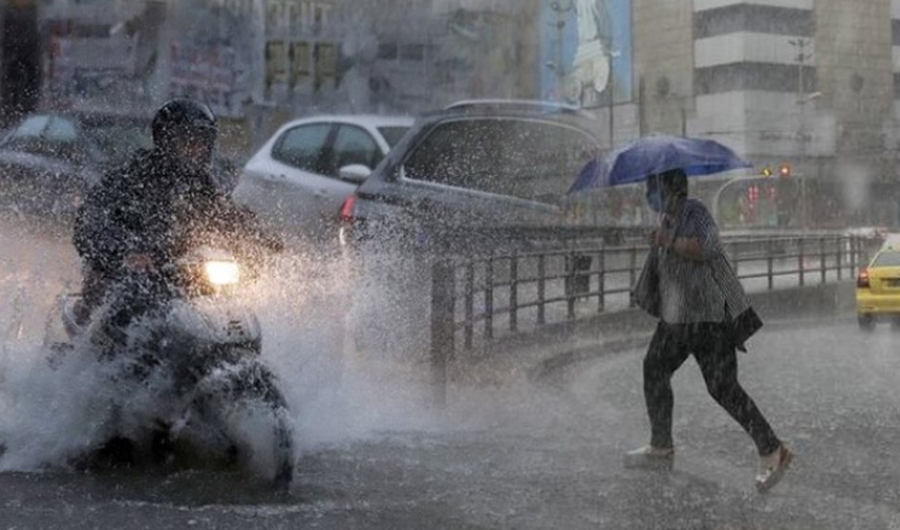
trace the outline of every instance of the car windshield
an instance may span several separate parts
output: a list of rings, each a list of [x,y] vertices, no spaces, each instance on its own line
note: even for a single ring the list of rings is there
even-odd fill
[[[456,120],[439,124],[425,138],[406,161],[405,168],[407,178],[552,203],[558,202],[572,185],[576,178],[598,154],[599,148],[585,132],[554,122],[528,119],[480,118]]]
[[[410,127],[404,126],[386,126],[380,127],[378,129],[390,148],[394,148],[408,131]]]
[[[894,251],[883,251],[876,257],[873,263],[873,267],[896,267],[900,266],[900,251]]]

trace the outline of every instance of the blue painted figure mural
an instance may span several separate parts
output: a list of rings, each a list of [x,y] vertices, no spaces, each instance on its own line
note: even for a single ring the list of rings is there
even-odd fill
[[[545,0],[542,9],[540,30],[541,38],[542,70],[540,74],[543,98],[560,100],[590,108],[609,104],[611,97],[618,103],[630,101],[632,96],[631,0],[572,0],[565,2],[554,0]]]

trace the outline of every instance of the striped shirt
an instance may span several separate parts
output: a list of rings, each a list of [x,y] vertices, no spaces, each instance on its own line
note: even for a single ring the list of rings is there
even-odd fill
[[[749,303],[742,287],[724,253],[714,220],[704,205],[696,199],[687,199],[676,216],[665,220],[662,226],[677,238],[698,239],[702,253],[702,259],[698,261],[683,257],[670,248],[661,248],[658,261],[659,273],[660,317],[664,322],[673,324],[692,323],[723,323],[729,315],[733,318],[749,308]]]

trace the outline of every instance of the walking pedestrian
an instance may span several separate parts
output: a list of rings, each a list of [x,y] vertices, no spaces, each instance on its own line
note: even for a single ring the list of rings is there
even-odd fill
[[[746,351],[743,343],[763,325],[750,305],[741,285],[723,252],[715,222],[704,205],[699,200],[688,198],[687,174],[681,170],[672,170],[647,178],[646,198],[651,208],[660,214],[660,226],[650,234],[651,251],[634,291],[637,304],[660,320],[643,362],[644,393],[651,429],[651,444],[625,454],[625,466],[629,468],[672,468],[675,454],[672,431],[673,394],[670,379],[689,356],[693,355],[699,365],[710,394],[741,426],[752,438],[760,456],[760,468],[755,478],[756,489],[762,493],[777,484],[792,461],[792,453],[778,438],[763,415],[738,382],[737,350]]]

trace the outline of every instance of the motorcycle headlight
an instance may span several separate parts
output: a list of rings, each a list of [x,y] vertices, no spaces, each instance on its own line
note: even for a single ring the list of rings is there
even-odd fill
[[[240,269],[238,263],[231,261],[209,261],[204,264],[205,275],[212,286],[218,286],[233,285],[239,283],[240,279]]]

